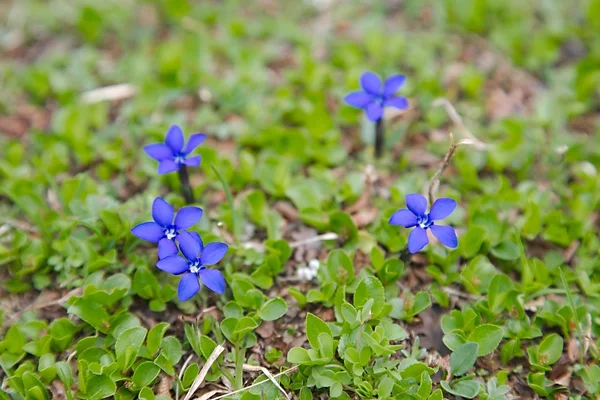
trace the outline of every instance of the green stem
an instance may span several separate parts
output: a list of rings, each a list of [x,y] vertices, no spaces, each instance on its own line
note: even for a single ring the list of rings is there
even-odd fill
[[[583,349],[585,348],[584,343],[586,339],[585,337],[578,318],[574,301],[570,290],[568,284],[566,277],[562,268],[559,268],[560,277],[562,281],[566,294],[568,300],[572,310],[573,316],[576,326],[577,331],[579,335],[581,343],[580,342],[581,348],[579,352],[581,366],[584,362],[584,358]]]
[[[220,372],[221,370],[221,372],[227,379],[231,384],[235,384],[235,379],[233,376],[225,366],[221,366]]]
[[[235,346],[236,357],[235,372],[235,386],[236,390],[243,388],[243,365],[245,361],[245,348],[241,348],[237,343]]]

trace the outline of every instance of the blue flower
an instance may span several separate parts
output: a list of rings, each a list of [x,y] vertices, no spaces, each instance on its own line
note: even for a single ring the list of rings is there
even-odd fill
[[[156,265],[160,269],[174,275],[179,275],[184,274],[181,279],[178,286],[178,297],[180,301],[187,301],[197,294],[200,289],[200,281],[211,290],[220,294],[224,293],[226,284],[223,275],[220,271],[206,268],[207,265],[212,265],[217,263],[224,257],[228,250],[228,246],[224,243],[218,242],[209,243],[205,247],[200,237],[197,233],[191,233],[184,230],[177,238],[180,249],[184,256],[174,255],[159,260]]]
[[[171,205],[158,196],[153,202],[152,207],[152,212],[153,222],[146,222],[139,224],[131,229],[131,233],[141,239],[154,243],[158,243],[158,254],[160,259],[177,254],[178,250],[175,241],[180,232],[193,226],[201,219],[203,212],[202,208],[190,206],[181,208],[178,212],[176,216]]]
[[[424,248],[429,243],[426,230],[430,229],[434,236],[443,244],[451,248],[455,248],[459,245],[455,230],[450,226],[436,225],[434,221],[440,220],[449,216],[455,209],[457,204],[455,200],[448,198],[439,198],[433,204],[429,213],[426,213],[427,201],[424,196],[417,194],[408,194],[406,198],[407,209],[401,209],[393,214],[389,220],[389,224],[402,226],[406,228],[416,227],[409,233],[408,244],[409,252],[414,254]]]
[[[201,157],[199,155],[187,158],[194,149],[206,139],[206,135],[201,133],[191,135],[184,150],[184,136],[180,127],[176,125],[172,125],[169,129],[165,137],[165,143],[157,143],[148,145],[144,147],[144,151],[151,157],[159,162],[158,171],[159,174],[165,174],[179,170],[182,165],[193,166],[198,166],[201,162]]]
[[[404,97],[395,95],[398,89],[405,83],[406,76],[399,74],[388,77],[383,84],[379,76],[372,72],[364,72],[360,79],[360,83],[362,90],[355,91],[348,94],[344,99],[347,104],[353,107],[365,110],[369,120],[376,122],[382,118],[385,107],[393,107],[402,110],[408,108],[408,100]]]

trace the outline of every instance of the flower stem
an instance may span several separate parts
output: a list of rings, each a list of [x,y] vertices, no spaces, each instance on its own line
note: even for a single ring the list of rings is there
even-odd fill
[[[245,348],[236,344],[235,347],[236,356],[235,373],[235,386],[236,390],[242,389],[243,385],[243,367],[245,359]]]
[[[382,154],[383,154],[384,140],[384,132],[383,117],[376,122],[375,131],[375,156],[377,159],[381,158]]]
[[[399,259],[405,263],[409,261],[410,261],[411,255],[410,251],[409,253],[408,245],[402,249],[400,254]]]
[[[191,204],[194,202],[194,198],[191,186],[189,181],[189,177],[186,165],[181,165],[179,171],[178,169],[178,174],[181,186],[181,192],[187,204]]]

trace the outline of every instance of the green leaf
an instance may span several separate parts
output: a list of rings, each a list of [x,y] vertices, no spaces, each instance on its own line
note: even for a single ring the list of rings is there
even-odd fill
[[[491,312],[495,314],[499,314],[509,306],[509,296],[514,287],[514,283],[507,275],[499,274],[492,279],[488,293],[488,305]]]
[[[280,297],[276,297],[271,299],[262,305],[258,312],[258,316],[265,321],[273,321],[283,316],[287,311],[287,305],[285,301]]]
[[[246,334],[255,330],[258,326],[255,320],[249,317],[244,317],[239,319],[234,329],[233,333],[233,337],[239,340],[243,338]]]
[[[161,322],[152,328],[148,333],[147,344],[147,348],[150,354],[155,354],[159,349],[164,335],[169,326],[169,324],[165,322]]]
[[[319,343],[318,338],[320,333],[325,333],[330,336],[333,337],[332,331],[327,324],[312,313],[307,313],[306,320],[306,334],[310,344],[313,349],[319,349]]]
[[[299,365],[310,363],[311,359],[306,349],[299,347],[294,347],[288,352],[287,359],[288,362],[294,364],[301,364]]]
[[[456,396],[463,397],[469,399],[475,398],[479,392],[481,388],[480,384],[476,381],[472,380],[464,380],[456,382],[452,387],[447,381],[441,381],[441,385],[443,389],[447,392]]]
[[[450,361],[450,365],[451,373],[456,376],[460,376],[463,375],[474,365],[478,355],[478,351],[479,345],[473,342],[468,342],[461,345],[451,354]]]
[[[109,322],[110,317],[105,309],[100,304],[85,298],[78,298],[67,310],[67,314],[74,314],[87,323],[96,329],[106,334],[110,325]]]
[[[116,385],[113,380],[109,377],[105,375],[92,375],[88,381],[86,387],[86,394],[88,400],[97,400],[112,396],[116,391]]]
[[[146,336],[147,330],[142,327],[134,327],[124,331],[117,339],[115,346],[115,353],[117,358],[117,362],[121,370],[127,370],[134,362]]]
[[[476,327],[471,333],[467,339],[468,341],[477,343],[479,345],[478,356],[484,356],[493,352],[499,345],[503,336],[503,328],[490,324],[484,324]]]
[[[385,305],[385,292],[382,284],[376,277],[370,276],[360,281],[356,289],[354,296],[354,306],[357,308],[362,308],[371,298],[373,301],[373,305],[371,311],[374,317],[377,317],[383,309]]]
[[[555,333],[547,336],[543,339],[538,348],[537,353],[537,358],[539,363],[543,365],[551,365],[555,363],[559,359],[562,354],[563,348],[563,340],[561,336]]]
[[[149,361],[145,361],[138,365],[133,374],[132,380],[136,388],[139,389],[149,386],[156,378],[160,372],[160,368],[153,362]]]

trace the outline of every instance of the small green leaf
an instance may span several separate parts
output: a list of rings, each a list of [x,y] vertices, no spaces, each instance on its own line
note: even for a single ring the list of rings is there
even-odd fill
[[[463,397],[469,399],[475,398],[479,392],[481,388],[479,382],[472,380],[463,380],[457,382],[451,386],[447,381],[441,381],[441,385],[443,389],[447,392],[456,396]]]
[[[117,339],[115,346],[115,352],[119,368],[123,370],[128,369],[135,360],[146,336],[147,330],[142,327],[134,327],[124,331]]]
[[[373,301],[371,312],[375,317],[379,315],[385,306],[385,292],[382,284],[375,276],[369,276],[360,281],[356,289],[354,296],[354,306],[357,308],[362,308],[371,298]]]
[[[147,343],[147,348],[150,354],[155,354],[159,349],[164,335],[169,326],[169,324],[165,322],[161,322],[155,326],[148,332]]]
[[[543,339],[538,348],[537,353],[537,358],[539,363],[543,365],[551,365],[555,363],[559,359],[562,354],[563,348],[563,340],[561,336],[555,333],[549,335]]]
[[[503,336],[503,329],[498,326],[490,324],[484,324],[476,327],[471,333],[467,339],[468,341],[477,343],[479,345],[478,356],[484,356],[493,352],[499,345]]]
[[[262,305],[258,312],[258,316],[265,321],[273,321],[283,316],[287,311],[287,305],[285,301],[280,297],[276,297],[271,299]]]
[[[450,361],[450,368],[453,375],[458,376],[464,375],[470,368],[474,365],[478,355],[478,351],[479,345],[473,342],[468,342],[461,345],[451,354]]]
[[[132,380],[136,388],[140,389],[148,386],[154,381],[160,372],[160,368],[154,363],[150,361],[145,361],[138,365],[133,374]]]
[[[314,349],[319,349],[319,344],[318,337],[320,333],[325,333],[332,337],[333,335],[331,330],[328,325],[319,318],[312,313],[308,313],[306,317],[306,334],[310,344]]]
[[[97,400],[109,397],[113,395],[116,391],[116,385],[113,380],[109,377],[105,375],[92,375],[87,383],[86,395],[88,400]]]

